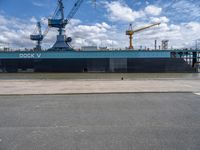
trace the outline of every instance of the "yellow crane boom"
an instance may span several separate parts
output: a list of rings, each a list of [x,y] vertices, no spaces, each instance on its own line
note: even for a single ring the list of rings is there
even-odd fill
[[[144,30],[152,27],[158,25],[162,24],[160,23],[161,22],[157,23],[143,27],[135,30],[133,30],[132,25],[131,23],[130,26],[129,30],[126,31],[126,35],[129,35],[129,38],[130,42],[129,40],[130,46],[129,44],[129,49],[133,49],[134,48],[133,45],[133,34]]]

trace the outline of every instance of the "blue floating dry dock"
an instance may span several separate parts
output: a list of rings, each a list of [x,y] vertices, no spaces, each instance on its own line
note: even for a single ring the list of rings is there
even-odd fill
[[[58,5],[52,18],[48,18],[48,26],[46,30],[42,33],[42,28],[40,22],[37,23],[36,31],[38,31],[37,35],[35,32],[30,36],[30,40],[37,41],[37,45],[34,49],[35,51],[31,50],[27,51],[20,51],[0,52],[0,68],[1,72],[18,72],[22,71],[45,72],[197,72],[199,65],[200,50],[154,50],[150,51],[138,50],[130,50],[94,51],[90,51],[87,48],[86,51],[76,51],[70,46],[70,42],[72,41],[71,37],[66,37],[64,30],[66,26],[74,16],[84,0],[77,0],[66,18],[65,19],[64,12],[64,5],[62,0],[58,0]],[[41,43],[47,34],[50,28],[58,28],[58,33],[55,44],[51,48],[46,51],[42,51],[41,47]],[[168,49],[167,43],[165,43],[162,49]],[[130,41],[130,45],[131,43],[132,38],[131,36]],[[133,49],[133,46],[130,46],[130,49]],[[169,42],[166,39],[165,42]],[[153,25],[147,26],[149,27]]]
[[[200,61],[200,50],[154,50],[150,51],[142,50],[113,50],[111,51],[41,51],[37,52],[33,51],[20,51],[4,52],[0,52],[0,69],[4,72],[15,72],[31,70],[35,72],[196,72],[198,65]]]

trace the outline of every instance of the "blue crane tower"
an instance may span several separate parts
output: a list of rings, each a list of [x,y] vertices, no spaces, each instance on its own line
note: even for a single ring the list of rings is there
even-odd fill
[[[54,50],[62,50],[60,51],[67,50],[73,50],[69,43],[73,40],[70,37],[66,38],[65,34],[64,36],[65,27],[74,16],[78,10],[80,6],[83,1],[84,0],[76,0],[76,1],[72,9],[68,15],[66,20],[64,14],[64,7],[63,2],[62,0],[58,0],[58,6],[52,18],[48,19],[48,26],[51,28],[58,28],[59,35],[58,33],[57,38],[57,39],[55,43],[51,49]]]
[[[34,50],[39,51],[41,50],[41,43],[44,38],[44,36],[42,34],[41,27],[41,23],[39,22],[37,22],[37,26],[33,34],[31,36],[30,34],[30,39],[34,41],[37,41],[37,44],[35,48],[34,49]]]
[[[49,29],[49,27],[47,27],[43,33],[42,35],[42,32],[40,20],[38,23],[37,21],[37,25],[36,28],[33,33],[33,34],[30,35],[30,39],[34,41],[37,41],[37,44],[35,48],[33,49],[36,51],[41,51],[42,50],[41,45],[42,42],[48,33]]]

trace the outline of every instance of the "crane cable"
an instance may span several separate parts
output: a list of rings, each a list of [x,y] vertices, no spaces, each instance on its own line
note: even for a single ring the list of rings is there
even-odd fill
[[[43,33],[43,37],[44,39],[47,35],[50,29],[48,25],[47,27]]]
[[[39,31],[37,23],[36,26],[34,30],[31,35],[36,35],[38,33],[36,32],[40,32]]]

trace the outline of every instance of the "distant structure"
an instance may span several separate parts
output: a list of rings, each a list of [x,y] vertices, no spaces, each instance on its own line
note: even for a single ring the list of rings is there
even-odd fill
[[[161,46],[159,44],[159,50],[161,50]]]
[[[168,50],[168,48],[169,40],[162,40],[162,50]]]
[[[195,42],[195,47],[197,51],[199,48],[200,39],[196,39]]]
[[[107,48],[109,47],[101,47],[103,46],[99,47],[99,50],[104,51],[110,50]]]
[[[97,51],[98,49],[98,47],[96,46],[83,46],[82,45],[81,50],[86,51]]]
[[[157,40],[155,40],[155,50],[157,50]]]
[[[0,50],[7,51],[9,51],[9,47],[10,43],[2,42],[0,40]]]

